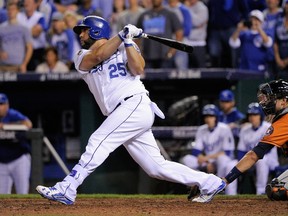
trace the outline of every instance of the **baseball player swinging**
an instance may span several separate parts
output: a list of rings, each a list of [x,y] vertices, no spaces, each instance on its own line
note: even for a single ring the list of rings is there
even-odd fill
[[[161,154],[151,130],[155,114],[164,119],[163,114],[155,103],[151,102],[148,93],[140,79],[140,75],[144,73],[144,68],[145,62],[137,46],[133,41],[133,38],[140,37],[143,31],[133,25],[127,25],[115,36],[109,39],[110,33],[110,27],[107,21],[97,16],[86,16],[80,25],[74,27],[74,32],[79,35],[82,47],[74,59],[76,69],[80,73],[87,84],[102,112],[107,118],[102,124],[90,137],[85,151],[82,155],[78,163],[67,176],[63,180],[52,187],[37,186],[36,189],[40,195],[50,200],[58,201],[67,205],[72,205],[75,201],[77,189],[83,182],[87,176],[103,163],[110,153],[123,144],[132,157],[142,168],[148,175],[152,177],[177,183],[181,183],[189,186],[198,185],[201,191],[200,202],[209,202],[213,196],[221,191],[225,188],[225,182],[218,177],[212,174],[208,174],[193,170],[181,164],[165,160]]]

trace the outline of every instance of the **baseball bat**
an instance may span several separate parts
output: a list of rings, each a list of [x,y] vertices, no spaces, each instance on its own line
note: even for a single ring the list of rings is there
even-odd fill
[[[166,38],[153,35],[148,34],[146,33],[142,33],[141,37],[144,38],[153,40],[168,46],[176,49],[182,51],[189,53],[192,53],[194,49],[193,46],[185,44],[175,40]]]

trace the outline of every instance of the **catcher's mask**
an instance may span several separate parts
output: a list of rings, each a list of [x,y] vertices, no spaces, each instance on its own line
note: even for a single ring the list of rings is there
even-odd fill
[[[276,100],[279,99],[284,98],[288,98],[288,83],[281,79],[280,80],[272,81],[268,83],[261,84],[259,87],[257,95],[259,105],[261,106],[265,114],[265,115],[274,114],[275,114],[276,110],[275,111]]]

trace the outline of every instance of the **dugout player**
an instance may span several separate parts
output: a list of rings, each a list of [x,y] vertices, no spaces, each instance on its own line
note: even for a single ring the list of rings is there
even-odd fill
[[[213,104],[208,104],[203,107],[202,111],[202,115],[204,119],[204,124],[198,127],[195,138],[195,143],[192,150],[191,154],[186,155],[179,161],[190,168],[200,170],[209,173],[215,173],[219,176],[224,176],[231,168],[235,166],[237,161],[232,159],[234,159],[234,153],[235,145],[233,135],[230,127],[226,124],[218,121],[219,115],[219,111],[218,107]],[[237,195],[237,181],[236,181],[226,187],[225,194],[228,195]],[[191,201],[197,201],[197,199],[193,200]]]
[[[26,139],[20,133],[11,139],[5,139],[1,140],[0,147],[0,194],[11,194],[13,183],[17,194],[28,194],[29,190],[29,182],[31,165],[30,146]],[[25,116],[18,111],[14,109],[10,108],[8,98],[6,94],[0,92],[0,130],[2,130],[5,124],[18,124],[25,125],[28,129],[32,128],[32,123],[29,118]]]
[[[263,110],[266,115],[273,115],[272,124],[268,129],[263,137],[254,148],[245,154],[245,155],[232,170],[228,173],[224,179],[228,185],[229,184],[239,177],[242,173],[246,171],[253,166],[256,162],[264,157],[274,146],[278,147],[282,149],[283,153],[287,158],[288,154],[288,132],[288,82],[284,80],[280,79],[281,80],[274,80],[260,85],[257,95],[258,101]],[[287,170],[279,176],[271,184],[266,186],[266,192],[269,198],[275,200],[288,200],[288,170]],[[276,187],[281,186],[278,188]]]
[[[60,202],[67,205],[73,204],[75,200],[78,187],[82,184],[86,177],[105,161],[109,154],[123,144],[131,156],[142,168],[149,176],[163,180],[184,184],[188,186],[198,185],[201,190],[201,202],[209,202],[213,196],[221,191],[225,188],[225,182],[215,175],[193,170],[179,163],[165,160],[161,154],[151,130],[155,115],[164,118],[164,115],[155,103],[151,102],[148,93],[140,79],[140,75],[144,74],[145,61],[141,55],[139,49],[132,39],[135,37],[140,37],[143,31],[133,25],[127,25],[115,36],[109,39],[110,35],[110,27],[107,21],[100,17],[96,16],[86,16],[80,24],[74,27],[74,32],[79,35],[82,47],[83,47],[74,58],[75,67],[87,84],[102,112],[107,117],[100,127],[90,136],[87,146],[78,163],[67,176],[63,180],[52,187],[37,186],[36,189],[40,195],[48,199]]]

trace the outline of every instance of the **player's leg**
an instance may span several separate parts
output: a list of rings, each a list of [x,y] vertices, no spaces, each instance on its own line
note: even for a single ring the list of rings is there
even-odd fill
[[[28,194],[29,192],[30,179],[31,161],[31,156],[28,154],[24,154],[13,162],[12,169],[13,170],[11,174],[12,176],[16,191],[17,194]]]
[[[237,160],[233,160],[229,157],[226,155],[221,155],[223,156],[218,157],[216,162],[217,166],[217,176],[222,177],[226,176],[233,167],[237,164]],[[237,193],[237,187],[238,181],[236,180],[234,181],[228,185],[227,186],[225,189],[225,194],[228,195],[236,195]]]
[[[198,162],[197,156],[196,158],[194,155],[188,154],[184,156],[178,161],[181,163],[190,168],[195,170],[196,169],[199,167]]]
[[[71,204],[75,201],[77,190],[87,176],[93,172],[96,168],[102,164],[109,155],[113,151],[128,140],[142,133],[152,126],[154,117],[150,119],[147,117],[145,121],[141,121],[145,116],[145,110],[147,110],[148,101],[147,96],[137,95],[126,101],[107,117],[105,121],[101,125],[90,137],[85,151],[82,155],[77,165],[75,165],[69,175],[66,176],[63,181],[59,182],[50,190],[49,188],[40,186],[37,190],[41,195],[49,199],[55,200],[50,194],[61,194],[61,199],[67,198],[68,200],[60,200],[67,204]],[[147,103],[142,105],[144,96]],[[138,119],[140,115],[141,119]]]
[[[0,163],[0,194],[11,194],[11,193],[13,182],[10,174],[9,163]]]
[[[269,172],[269,165],[267,165],[267,162],[269,161],[265,161],[265,155],[263,159],[258,161],[255,166],[256,166],[256,194],[261,195],[261,194],[265,194],[265,188],[267,184],[268,180]]]
[[[264,158],[256,163],[256,177],[257,175],[256,182],[256,193],[259,194],[265,194],[265,188],[268,182],[269,175],[270,171],[275,169],[275,167],[279,166],[278,156],[276,147],[273,147],[270,152],[264,156]]]
[[[163,156],[162,156],[152,133],[150,129],[131,142],[124,145],[132,157],[142,168],[149,176],[159,179],[177,183],[181,183],[188,186],[198,185],[202,193],[210,193],[215,190],[221,183],[221,179],[213,174],[207,174],[203,172],[193,170],[186,166],[179,163],[174,162],[165,160]]]

